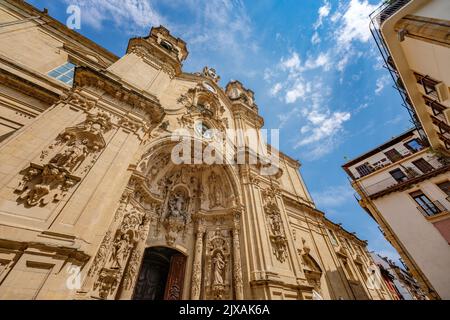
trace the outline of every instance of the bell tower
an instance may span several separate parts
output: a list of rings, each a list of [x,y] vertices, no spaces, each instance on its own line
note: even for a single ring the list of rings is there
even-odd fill
[[[173,78],[182,73],[182,64],[188,56],[186,44],[182,39],[174,37],[164,26],[152,27],[149,35],[145,37],[137,37],[129,39],[126,55],[109,67],[107,71],[112,73],[116,77],[158,97],[165,89]]]

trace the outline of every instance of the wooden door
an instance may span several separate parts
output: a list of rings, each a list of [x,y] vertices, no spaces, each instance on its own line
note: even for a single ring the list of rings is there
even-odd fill
[[[166,284],[164,300],[182,300],[184,278],[185,274],[186,258],[183,254],[174,254],[171,258],[169,272]]]

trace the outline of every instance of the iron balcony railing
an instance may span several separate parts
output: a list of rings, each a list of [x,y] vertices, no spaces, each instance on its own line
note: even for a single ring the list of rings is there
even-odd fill
[[[398,153],[398,159],[393,159],[391,160],[386,156],[378,161],[373,163],[369,163],[367,167],[371,169],[365,174],[354,175],[357,180],[358,179],[362,178],[372,173],[382,169],[392,164],[402,160],[405,158],[417,153],[425,148],[425,146],[420,146],[419,148],[415,149],[399,148],[395,148],[395,149]],[[388,150],[387,148],[386,151]]]
[[[429,217],[448,211],[448,210],[441,202],[436,200],[436,201],[425,203],[422,205],[417,206],[417,208],[424,216]]]
[[[427,161],[433,169],[427,172],[422,172],[417,168],[411,164],[403,165],[398,168],[404,172],[404,177],[396,179],[391,176],[375,183],[369,185],[365,185],[361,183],[361,188],[365,195],[372,198],[376,198],[392,191],[397,187],[406,186],[415,181],[419,180],[427,175],[437,172],[437,170],[442,170],[449,167],[449,164],[435,156],[427,159]]]
[[[381,32],[381,27],[384,22],[403,7],[413,0],[390,0],[386,1],[373,12],[370,15],[370,30],[384,62],[384,66],[389,72],[392,78],[394,84],[394,88],[399,92],[402,100],[402,106],[406,108],[411,119],[412,124],[416,127],[423,141],[429,141],[423,130],[414,108],[404,85],[401,79],[396,66],[392,58]]]

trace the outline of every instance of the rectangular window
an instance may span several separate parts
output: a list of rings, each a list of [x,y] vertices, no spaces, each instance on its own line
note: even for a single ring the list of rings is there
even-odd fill
[[[52,77],[69,85],[72,85],[74,76],[75,65],[69,62],[68,62],[63,65],[53,70],[48,73],[49,76]]]
[[[370,166],[369,163],[364,163],[364,164],[359,166],[355,168],[360,175],[360,177],[366,176],[367,175],[374,171],[373,170]]]
[[[342,262],[344,272],[349,280],[355,280],[355,278],[350,266],[346,258],[341,258],[341,264]]]
[[[407,176],[405,175],[401,169],[396,169],[389,172],[394,179],[398,182],[402,182],[407,180]]]
[[[423,148],[421,144],[418,139],[414,139],[409,141],[404,144],[406,148],[410,150],[410,151],[414,153],[421,150]]]
[[[401,154],[395,149],[393,149],[386,151],[385,154],[389,160],[393,163],[394,163],[402,159],[403,158]]]
[[[421,158],[411,162],[423,173],[425,173],[430,172],[434,170],[433,166],[430,165],[427,161],[422,158]]]
[[[346,242],[350,253],[353,253],[354,252],[350,242],[348,239],[345,239]]]
[[[450,197],[450,181],[446,181],[446,182],[441,183],[437,185],[446,195]]]
[[[432,216],[441,212],[440,208],[437,206],[437,202],[432,202],[423,192],[419,190],[410,194],[411,196],[419,206],[417,208],[426,216]]]
[[[327,229],[327,231],[329,235],[331,241],[334,246],[338,246],[338,242],[336,237],[333,231],[329,229]]]

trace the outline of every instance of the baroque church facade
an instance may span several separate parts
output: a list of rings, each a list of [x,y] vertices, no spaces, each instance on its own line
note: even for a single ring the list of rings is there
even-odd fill
[[[299,172],[300,163],[281,152],[273,174],[260,174],[267,164],[262,162],[238,164],[228,160],[218,165],[192,162],[174,163],[171,155],[178,142],[173,139],[174,132],[182,128],[202,144],[211,130],[256,130],[258,142],[263,122],[254,99],[254,93],[235,80],[221,88],[215,69],[206,68],[200,73],[184,73],[181,65],[188,55],[186,44],[163,27],[153,28],[148,36],[130,39],[125,56],[118,57],[23,1],[5,0],[0,6],[0,299],[193,299],[392,299],[391,295],[367,249],[367,243],[326,218],[315,206]],[[238,140],[247,138],[237,135],[225,142],[235,155],[247,157],[254,151],[250,148],[237,148]]]

